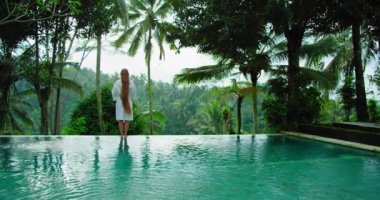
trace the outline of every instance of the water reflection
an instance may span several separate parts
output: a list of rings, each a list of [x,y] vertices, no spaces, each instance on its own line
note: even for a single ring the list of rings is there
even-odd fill
[[[376,199],[373,192],[379,187],[378,181],[380,177],[380,159],[378,154],[372,154],[338,146],[279,136],[235,136],[218,136],[158,137],[130,137],[126,138],[112,137],[53,137],[49,140],[43,137],[27,138],[0,138],[0,199],[140,199],[198,199],[243,199],[288,199],[286,195],[291,195],[296,199],[325,199],[329,197],[324,194],[333,194],[332,199],[350,199],[347,195],[360,198],[362,194],[369,194],[368,199]]]
[[[142,156],[142,165],[143,169],[148,169],[150,166],[150,153],[151,155],[150,148],[150,138],[149,140],[148,136],[143,144],[142,151],[141,150]]]
[[[118,199],[123,199],[128,191],[130,191],[133,186],[130,178],[132,170],[133,162],[133,158],[129,150],[128,141],[126,137],[120,137],[120,140],[115,161],[115,168],[110,172],[113,172],[109,175],[107,183],[107,189],[109,193],[103,198],[96,197],[102,199],[107,199],[111,196],[118,197]]]
[[[130,167],[132,164],[132,157],[130,153],[129,154],[129,149],[128,142],[126,137],[120,137],[120,140],[118,149],[118,153],[116,159],[116,168],[130,168]]]
[[[12,150],[9,148],[3,148],[5,149],[1,149],[0,154],[0,161],[1,167],[0,171],[7,170],[12,170],[11,160],[12,158]]]
[[[99,138],[97,135],[95,138],[94,153],[94,160],[93,164],[94,168],[94,171],[98,171],[100,167],[99,164],[99,151],[100,147]]]

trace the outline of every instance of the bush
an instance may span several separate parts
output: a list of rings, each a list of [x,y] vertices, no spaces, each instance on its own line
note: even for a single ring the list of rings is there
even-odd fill
[[[368,108],[369,118],[370,122],[380,122],[380,113],[377,107],[377,103],[376,100],[372,99],[368,101]]]
[[[97,110],[96,95],[96,91],[92,91],[90,94],[77,105],[72,114],[70,124],[63,130],[64,134],[96,135],[100,133],[100,130],[98,120]],[[107,85],[102,88],[102,99],[103,115],[105,127],[105,131],[106,135],[120,135],[117,122],[115,119],[115,103],[112,99],[111,91],[112,85]],[[142,132],[143,124],[141,120],[141,116],[138,110],[138,106],[136,102],[133,102],[133,106],[134,120],[130,125],[129,129],[128,134],[133,135],[139,134]]]
[[[264,99],[263,104],[263,109],[265,112],[265,119],[271,130],[278,131],[286,128],[287,99],[287,80],[281,77],[269,80],[267,86],[267,90],[268,90],[266,99]],[[297,117],[297,124],[302,123],[312,123],[316,121],[320,115],[322,109],[323,101],[321,94],[318,90],[311,86],[305,86],[308,84],[304,84],[300,89],[300,93],[297,98],[299,103],[299,113],[294,113]]]

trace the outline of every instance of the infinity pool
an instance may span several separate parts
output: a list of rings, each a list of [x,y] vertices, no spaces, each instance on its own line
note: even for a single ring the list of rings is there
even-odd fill
[[[285,136],[274,136],[258,135],[254,137],[242,135],[238,141],[237,136],[152,136],[148,139],[144,136],[130,136],[127,141],[129,148],[118,136],[38,137],[0,137],[0,199],[137,199],[244,199],[379,199],[380,183],[380,154],[373,153],[325,143]]]

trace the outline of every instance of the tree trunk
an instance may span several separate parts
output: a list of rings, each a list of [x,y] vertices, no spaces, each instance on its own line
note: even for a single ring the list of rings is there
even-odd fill
[[[61,85],[59,82],[57,89],[55,111],[55,134],[60,136],[61,132],[61,121],[62,115],[61,90]],[[61,45],[59,59],[60,62],[66,62],[70,53],[74,40],[78,32],[78,28],[76,28],[72,37],[70,41],[69,46],[66,53],[66,37],[63,37],[63,41],[61,41]],[[63,78],[63,72],[64,66],[60,64],[59,69],[59,79]],[[65,36],[68,34],[66,29],[64,34]],[[69,23],[68,19],[67,18],[67,23]]]
[[[48,99],[46,99],[47,92],[46,89],[42,89],[41,86],[39,68],[40,68],[39,61],[39,39],[38,26],[38,22],[36,22],[35,25],[35,42],[36,42],[35,46],[36,50],[35,53],[36,65],[36,69],[35,73],[38,80],[34,83],[34,87],[37,94],[40,108],[41,112],[40,115],[40,119],[41,125],[40,130],[42,135],[46,135],[48,134],[48,130],[47,111],[48,113],[47,107],[47,103]]]
[[[61,99],[60,101],[61,87],[59,82],[58,84],[58,88],[56,90],[56,98],[55,107],[54,124],[54,134],[56,135],[60,135],[61,125]],[[60,66],[59,73],[59,77],[62,77],[63,70],[62,68],[64,67]]]
[[[10,123],[9,116],[9,103],[8,99],[9,95],[9,86],[6,86],[2,91],[2,95],[0,99],[0,133],[4,133],[8,132],[9,127]]]
[[[256,91],[258,78],[258,73],[251,73],[251,83],[254,90],[252,94],[253,100],[253,116],[254,130],[254,134],[258,134],[259,129],[258,124],[258,116],[257,103],[258,105],[257,96],[257,89]]]
[[[224,109],[223,112],[223,134],[227,134],[228,131],[229,133],[228,128],[228,123],[229,115],[229,111],[226,110],[228,109]]]
[[[151,59],[151,38],[152,38],[151,34],[151,30],[149,30],[148,41],[149,48],[148,48],[150,52],[148,54],[147,58],[148,82],[148,88],[149,106],[150,124],[150,135],[154,134],[153,133],[153,112],[152,114],[153,106],[153,95],[152,88],[151,71],[150,61]]]
[[[237,100],[237,113],[238,127],[237,134],[241,134],[241,124],[242,120],[241,115],[241,109],[243,98],[242,96],[239,96]]]
[[[225,119],[223,119],[223,134],[226,134],[227,132],[227,120]]]
[[[46,89],[42,89],[39,98],[39,103],[41,110],[41,133],[45,135],[48,135],[48,115],[48,100],[50,95],[48,90],[45,88]]]
[[[55,28],[54,35],[52,40],[53,46],[52,50],[51,65],[49,65],[49,72],[48,76],[49,76],[48,80],[49,80],[44,89],[45,90],[47,95],[46,98],[46,103],[47,105],[49,101],[50,103],[50,111],[49,115],[50,123],[50,130],[53,134],[57,134],[55,132],[54,126],[55,128],[54,112],[53,107],[54,109],[54,100],[50,98],[50,96],[52,92],[52,79],[54,75],[55,77],[54,70],[57,60],[57,55],[59,52],[59,45],[58,47],[59,39],[59,35],[60,33],[59,22],[57,18],[55,21]],[[48,105],[47,108],[45,109],[48,109]]]
[[[102,105],[101,93],[100,82],[100,78],[101,70],[100,72],[101,60],[101,37],[100,35],[96,37],[97,43],[97,51],[96,70],[96,88],[97,104],[98,116],[100,131],[100,132],[103,136],[105,133],[104,122],[103,118]]]
[[[0,77],[1,75],[0,82],[1,91],[0,100],[0,133],[3,132],[9,132],[13,130],[13,127],[11,122],[10,113],[9,99],[10,95],[10,89],[13,84],[18,81],[18,76],[14,75],[13,74],[13,66],[6,61],[2,63],[2,68],[0,72]]]
[[[55,130],[54,127],[55,122],[54,119],[54,100],[53,98],[49,98],[49,100],[48,105],[49,103],[48,111],[49,109],[48,113],[49,119],[48,117],[49,125],[49,130],[53,131]],[[51,92],[51,93],[53,97],[54,91],[54,90],[53,88]]]
[[[56,95],[55,114],[55,133],[56,135],[60,135],[61,133],[61,93],[61,85],[59,82],[58,85]],[[61,45],[59,49],[60,54],[59,57],[59,61],[64,61],[65,48],[66,41],[64,38],[62,42],[61,40]],[[63,78],[63,69],[64,67],[61,63],[59,67],[59,72],[58,77],[59,79]]]
[[[361,36],[360,29],[360,23],[356,22],[354,22],[352,26],[352,31],[353,53],[354,51],[353,59],[353,63],[355,70],[355,74],[356,96],[356,107],[357,117],[358,121],[363,121],[365,122],[369,120],[366,97],[365,87],[364,76],[364,72],[362,64],[361,44],[360,40]]]
[[[294,26],[289,30],[285,31],[285,35],[287,39],[288,66],[287,70],[288,86],[287,119],[287,128],[290,130],[295,130],[298,117],[299,119],[299,112],[298,107],[299,105],[297,95],[299,95],[299,84],[298,77],[300,70],[299,63],[299,59],[300,49],[302,44],[302,40],[304,32],[304,29],[298,26]]]

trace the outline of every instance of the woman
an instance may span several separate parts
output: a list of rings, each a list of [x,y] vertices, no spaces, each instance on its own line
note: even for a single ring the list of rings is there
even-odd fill
[[[132,97],[132,93],[134,89],[134,84],[130,81],[129,77],[129,73],[127,69],[122,69],[121,72],[121,79],[118,80],[114,83],[112,91],[113,100],[117,102],[115,107],[116,113],[116,120],[118,121],[118,125],[121,136],[127,136],[128,132],[129,124],[129,122],[133,120],[133,112]]]

